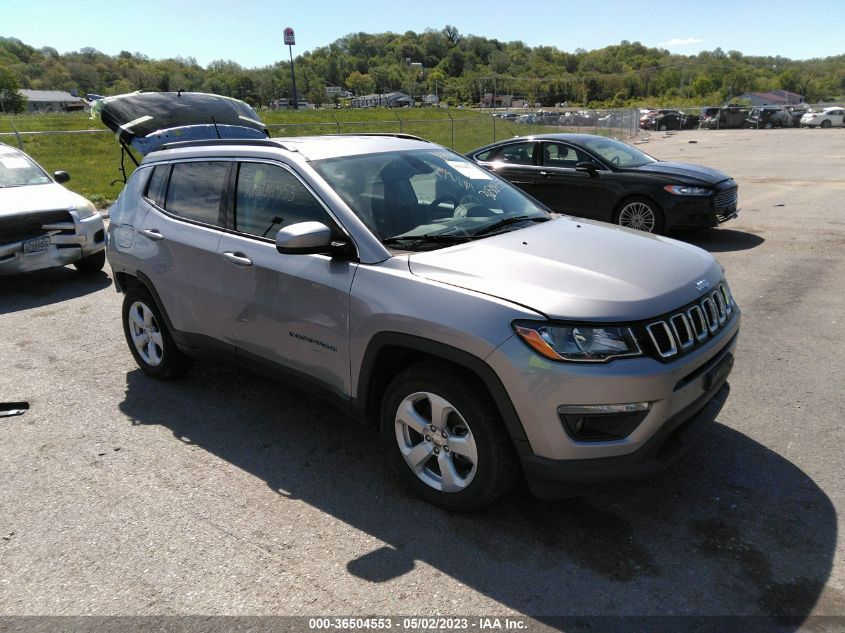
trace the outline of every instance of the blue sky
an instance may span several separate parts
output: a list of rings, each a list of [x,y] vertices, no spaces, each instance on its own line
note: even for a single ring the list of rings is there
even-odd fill
[[[506,41],[521,40],[531,46],[547,45],[571,52],[578,48],[590,50],[629,40],[662,47],[679,54],[694,54],[701,50],[738,50],[747,55],[780,55],[794,60],[845,54],[845,0],[707,0],[660,2],[641,0],[600,0],[596,2],[490,0],[483,2],[452,0],[327,0],[246,0],[239,9],[232,0],[144,0],[140,2],[89,0],[0,0],[0,36],[15,37],[34,47],[51,46],[63,53],[89,46],[111,55],[127,50],[158,58],[194,56],[203,67],[215,59],[230,59],[246,67],[264,66],[289,57],[282,40],[282,30],[289,25],[296,31],[295,55],[323,46],[351,32],[421,32],[428,28],[440,29],[451,23],[463,34],[475,34]]]

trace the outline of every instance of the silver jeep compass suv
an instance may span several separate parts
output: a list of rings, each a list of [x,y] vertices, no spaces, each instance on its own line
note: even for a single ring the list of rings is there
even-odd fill
[[[355,408],[363,420],[378,425],[398,476],[425,498],[444,507],[468,510],[488,504],[523,476],[537,496],[556,497],[593,482],[646,475],[668,467],[719,412],[726,399],[740,317],[719,264],[708,253],[684,243],[623,228],[553,214],[507,182],[448,149],[407,135],[341,135],[306,138],[178,141],[145,156],[111,211],[107,254],[118,290],[124,293],[123,324],[129,348],[142,370],[154,378],[170,378],[187,370],[191,357],[213,352],[248,366],[275,369],[317,384]]]

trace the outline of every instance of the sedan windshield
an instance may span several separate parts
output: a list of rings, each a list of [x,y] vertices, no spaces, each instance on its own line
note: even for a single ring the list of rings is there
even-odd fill
[[[404,248],[434,248],[514,229],[551,218],[551,214],[510,184],[459,155],[445,149],[433,150],[424,149],[351,156],[313,161],[312,166],[380,240],[389,245],[400,245]]]
[[[52,181],[50,177],[38,166],[22,153],[8,147],[0,146],[0,187],[14,187],[28,185],[46,184]]]
[[[619,141],[600,136],[595,136],[582,141],[585,147],[596,154],[610,164],[622,167],[637,167],[654,162],[657,160],[638,149]]]

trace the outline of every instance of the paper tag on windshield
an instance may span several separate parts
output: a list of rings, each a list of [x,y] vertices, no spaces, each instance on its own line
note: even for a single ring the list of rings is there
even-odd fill
[[[25,169],[29,167],[29,163],[25,159],[17,157],[7,157],[5,158],[0,158],[0,162],[8,169]]]
[[[491,175],[479,167],[467,162],[455,161],[446,161],[449,166],[463,176],[472,180],[490,180],[492,179]]]

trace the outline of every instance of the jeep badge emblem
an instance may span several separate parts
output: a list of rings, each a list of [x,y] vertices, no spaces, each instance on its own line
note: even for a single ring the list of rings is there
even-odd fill
[[[708,290],[710,287],[710,282],[706,279],[702,279],[695,282],[695,286],[697,290],[702,292]]]

